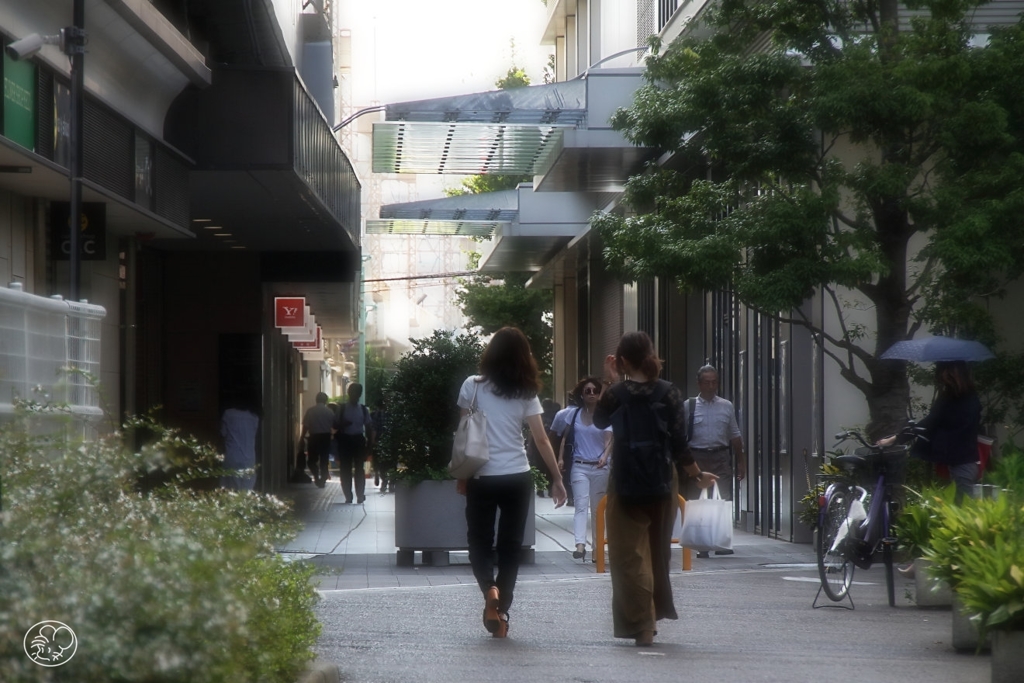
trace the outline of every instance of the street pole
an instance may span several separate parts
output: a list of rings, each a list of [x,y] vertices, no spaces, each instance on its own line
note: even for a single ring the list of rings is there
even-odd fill
[[[80,301],[80,240],[82,201],[82,185],[84,146],[84,64],[85,42],[85,0],[73,0],[73,21],[66,37],[65,50],[70,59],[71,80],[70,149],[69,271],[70,287],[70,301]]]
[[[365,384],[366,372],[366,319],[365,286],[366,262],[369,258],[367,255],[361,258],[359,277],[359,294],[358,298],[359,312],[358,322],[359,356],[358,381],[363,391],[361,400],[365,405],[366,388]]]

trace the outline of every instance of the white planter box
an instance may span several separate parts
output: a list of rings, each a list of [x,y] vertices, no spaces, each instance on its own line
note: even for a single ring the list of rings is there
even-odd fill
[[[966,651],[975,651],[979,649],[980,637],[978,629],[974,622],[964,613],[962,605],[958,597],[954,594],[952,600],[952,644],[955,649]],[[987,637],[981,645],[980,649],[987,650],[991,648],[991,638]]]
[[[950,607],[952,603],[952,591],[947,583],[933,579],[931,571],[931,562],[922,558],[914,559],[915,587],[915,599],[917,606],[931,608]]]
[[[395,493],[395,544],[399,549],[399,559],[408,558],[408,553],[419,551],[433,552],[437,551],[468,550],[467,525],[465,517],[465,497],[457,493],[455,480],[440,481],[425,481],[414,484],[399,481]],[[532,548],[536,542],[535,517],[535,496],[531,496],[530,509],[524,534],[523,548]]]
[[[1024,631],[998,631],[992,631],[991,679],[991,683],[1020,683],[1024,678],[1024,659],[1021,655],[1024,650]]]

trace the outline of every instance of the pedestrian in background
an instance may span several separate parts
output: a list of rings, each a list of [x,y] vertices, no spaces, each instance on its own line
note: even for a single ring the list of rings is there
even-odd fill
[[[923,448],[913,452],[934,465],[945,465],[956,487],[955,502],[960,503],[964,496],[972,497],[979,475],[979,458],[977,438],[980,431],[982,408],[975,385],[965,361],[936,362],[934,370],[936,395],[928,415],[916,425],[924,430]],[[896,435],[879,440],[879,445],[888,446],[896,441]]]
[[[523,436],[523,426],[525,422],[554,481],[552,493],[556,508],[564,504],[566,494],[551,446],[544,430],[541,404],[537,395],[541,387],[538,370],[525,335],[517,328],[505,327],[495,333],[482,354],[478,375],[467,377],[460,390],[457,402],[463,416],[474,403],[487,419],[488,460],[471,479],[458,481],[458,490],[466,495],[469,557],[475,579],[485,598],[483,620],[485,628],[496,638],[506,638],[522,551],[522,545],[534,487]],[[497,557],[497,576],[495,572],[495,553]],[[495,522],[498,538],[495,544]]]
[[[379,486],[379,492],[383,494],[387,493],[389,486],[389,479],[388,464],[378,451],[382,438],[387,418],[384,402],[379,400],[375,402],[374,409],[370,414],[374,435],[374,443],[375,451],[371,454],[375,475],[375,484]]]
[[[547,429],[547,434],[557,458],[557,454],[563,451],[563,435],[570,418],[581,406],[571,390],[567,395],[567,403],[566,408],[557,411]],[[571,458],[566,461],[558,462],[561,469],[561,480],[567,492],[566,506],[575,507],[574,493],[572,487],[572,477],[573,463]]]
[[[677,619],[669,577],[671,534],[677,508],[677,470],[696,479],[703,489],[715,483],[716,475],[701,471],[687,449],[682,411],[683,395],[675,386],[658,378],[662,366],[649,336],[643,332],[629,332],[622,337],[615,353],[605,359],[606,386],[595,410],[594,423],[599,429],[613,426],[612,475],[609,479],[606,510],[612,591],[613,635],[618,638],[633,638],[637,646],[652,646],[658,619]],[[654,434],[627,433],[643,424]]]
[[[585,560],[586,552],[588,516],[595,519],[591,522],[592,534],[596,527],[596,504],[606,493],[609,471],[608,466],[612,440],[611,428],[600,429],[593,424],[593,415],[602,391],[602,381],[595,377],[584,377],[572,391],[573,402],[577,407],[558,412],[550,429],[560,437],[560,447],[558,453],[558,464],[563,471],[570,469],[574,504],[574,534],[575,548],[572,558]],[[592,548],[604,539],[593,538]]]
[[[323,392],[318,392],[315,398],[315,405],[309,408],[304,415],[302,425],[302,438],[306,439],[306,451],[308,467],[313,474],[315,485],[320,488],[324,488],[328,472],[328,464],[330,445],[335,417],[334,412],[327,406],[328,400],[327,394]]]
[[[359,383],[352,383],[348,389],[348,401],[340,408],[335,427],[338,444],[340,477],[342,490],[346,504],[352,503],[354,485],[357,505],[365,502],[365,461],[368,449],[373,447],[375,435],[372,420],[366,406],[359,403],[363,389]]]
[[[339,459],[338,447],[336,438],[332,438],[329,445],[328,466],[325,481],[330,481],[330,466],[332,462],[337,466]],[[338,403],[334,401],[330,401],[326,404],[332,411],[335,417],[335,424],[336,422],[340,411],[340,407]]]
[[[732,500],[735,485],[746,477],[746,460],[741,433],[739,429],[733,404],[728,400],[718,396],[719,378],[717,369],[709,364],[699,368],[696,377],[700,394],[685,401],[684,416],[687,426],[689,450],[700,468],[718,476],[721,498]],[[684,498],[691,501],[699,495],[699,488],[690,480],[684,488]],[[715,555],[732,555],[734,550],[717,550]],[[704,551],[696,553],[698,558],[709,558],[709,552]]]
[[[224,488],[243,490],[253,490],[256,479],[256,443],[259,424],[259,409],[251,396],[237,396],[228,402],[228,406],[222,416],[220,432],[224,441],[224,468],[228,470],[252,470],[249,474],[232,476],[222,476],[219,481]]]

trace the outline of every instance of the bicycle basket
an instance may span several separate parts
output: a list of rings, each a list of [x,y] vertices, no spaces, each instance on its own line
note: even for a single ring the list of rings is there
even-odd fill
[[[851,468],[852,475],[857,484],[870,490],[877,482],[879,476],[884,470],[886,477],[886,483],[890,486],[901,486],[905,480],[909,449],[909,445],[895,445],[884,449],[882,453],[878,453],[873,449],[861,447],[855,450],[853,454],[864,457],[866,461]]]

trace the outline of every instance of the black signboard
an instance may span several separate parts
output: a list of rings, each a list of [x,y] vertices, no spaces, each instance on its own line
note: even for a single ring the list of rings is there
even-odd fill
[[[106,204],[101,202],[84,202],[82,206],[79,239],[80,260],[96,260],[101,261],[106,259],[105,244],[105,214]],[[53,232],[53,257],[57,260],[69,260],[70,252],[70,237],[69,224],[70,202],[51,202],[51,228]]]

